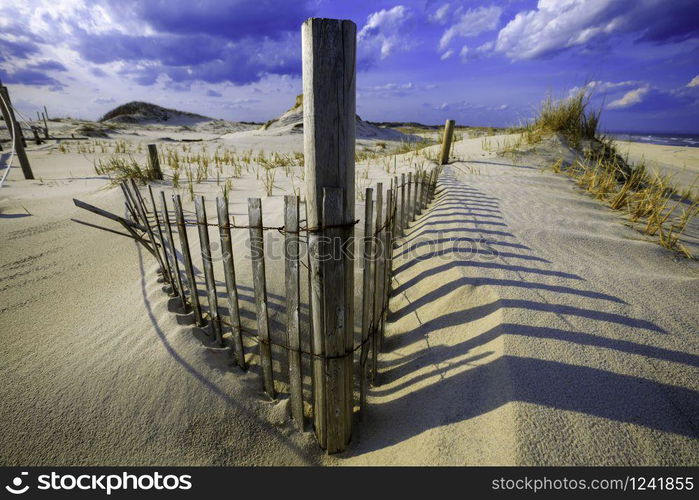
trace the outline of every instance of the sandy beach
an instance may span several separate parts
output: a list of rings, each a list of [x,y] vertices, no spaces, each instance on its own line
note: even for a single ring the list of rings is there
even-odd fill
[[[668,251],[623,224],[618,215],[578,190],[571,180],[548,171],[534,157],[515,161],[484,149],[481,137],[456,142],[453,161],[443,170],[435,202],[414,223],[396,248],[386,350],[379,363],[381,384],[370,389],[368,414],[356,430],[348,451],[328,457],[317,447],[312,432],[298,433],[289,420],[287,398],[272,401],[261,393],[255,356],[247,374],[234,367],[226,354],[206,347],[210,342],[165,292],[156,272],[157,262],[128,239],[77,225],[71,218],[102,222],[72,205],[72,197],[120,214],[124,212],[122,193],[94,170],[93,160],[110,155],[116,141],[123,141],[138,161],[145,157],[145,142],[157,142],[161,148],[182,148],[181,139],[206,139],[185,144],[193,152],[222,150],[291,153],[303,150],[301,133],[246,130],[210,136],[171,127],[140,129],[135,126],[85,144],[104,143],[107,153],[79,151],[78,141],[53,142],[27,148],[37,181],[25,181],[14,167],[0,201],[1,364],[0,415],[3,425],[0,462],[7,465],[260,465],[265,464],[410,465],[594,465],[699,464],[699,344],[697,340],[699,264]],[[247,221],[247,197],[262,196],[264,223],[281,224],[282,195],[305,190],[301,166],[278,170],[271,197],[253,167],[232,180],[230,211],[236,220]],[[356,169],[360,187],[369,187],[413,169],[439,150],[437,144],[420,152],[359,160]],[[237,229],[234,250],[245,325],[255,328],[250,262],[245,256],[246,231]],[[284,335],[283,260],[269,260],[267,274],[273,335]],[[630,154],[663,159],[663,168],[697,172],[696,150],[673,149],[667,156],[655,146],[629,145]],[[210,218],[222,187],[210,178],[195,185],[196,193],[206,195]],[[377,138],[360,140],[358,150],[374,149],[400,147],[400,142]],[[165,165],[166,180],[152,184],[155,191],[173,192],[170,167]],[[186,210],[194,210],[185,187],[180,187]],[[363,201],[357,197],[356,211],[363,217]]]

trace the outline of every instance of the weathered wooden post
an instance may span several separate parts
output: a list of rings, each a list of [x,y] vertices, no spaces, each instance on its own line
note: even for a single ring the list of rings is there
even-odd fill
[[[354,231],[354,164],[356,111],[355,106],[356,26],[352,21],[310,18],[302,26],[302,42],[305,176],[307,188],[308,226],[313,229],[328,220],[337,219],[344,225],[338,232],[344,246],[352,243]],[[354,290],[353,260],[346,256],[342,257],[344,272],[329,290],[323,290],[324,273],[337,270],[332,258],[321,263],[319,256],[321,234],[313,231],[309,236],[312,270],[312,294],[311,303],[313,328],[314,376],[314,427],[319,444],[330,453],[344,450],[351,437],[351,424],[353,408],[352,374],[353,362],[354,324],[353,310]],[[345,350],[341,358],[344,370],[325,370],[329,360],[325,358],[329,346],[336,346],[336,335],[341,335]],[[323,212],[324,190],[341,189],[342,203],[330,203],[333,199],[327,199],[329,206],[342,209],[342,214],[327,214]],[[337,401],[338,394],[326,394],[326,387],[335,388],[343,387],[341,407],[329,409],[328,400]],[[337,331],[324,323],[329,314],[333,314],[343,327]],[[329,311],[324,308],[330,304],[338,307],[338,311]],[[335,377],[344,377],[341,382]]]
[[[17,121],[12,107],[7,88],[0,84],[0,106],[4,120],[9,132],[13,139],[14,149],[18,159],[25,179],[30,180],[35,179],[27,156],[24,147],[24,142],[20,125]]]
[[[160,165],[157,148],[156,144],[148,144],[149,160],[149,164],[153,173],[153,177],[158,180],[162,180],[163,176]]]
[[[444,165],[448,162],[451,146],[455,121],[453,120],[446,120],[439,162],[440,165]]]

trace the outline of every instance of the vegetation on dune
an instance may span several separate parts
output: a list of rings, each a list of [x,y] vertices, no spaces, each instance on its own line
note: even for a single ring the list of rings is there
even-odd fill
[[[564,165],[563,159],[556,162],[550,167],[554,172],[567,175],[574,179],[577,185],[591,195],[609,205],[612,209],[624,212],[630,222],[643,233],[656,238],[662,246],[691,258],[690,251],[680,243],[681,235],[693,218],[699,214],[699,204],[691,188],[680,192],[671,185],[671,177],[648,171],[645,165],[632,165],[619,155],[612,139],[601,135],[598,130],[600,119],[600,111],[589,111],[590,94],[584,89],[566,99],[556,101],[549,96],[543,103],[534,120],[526,125],[519,139],[505,145],[505,153],[512,153],[519,150],[524,143],[535,144],[554,134],[558,134],[566,140],[569,145],[581,153],[571,165]]]
[[[593,140],[597,139],[601,110],[589,110],[590,93],[584,88],[566,99],[556,100],[549,95],[542,103],[535,119],[524,127],[524,135],[527,142],[532,143],[539,142],[544,136],[559,132],[574,148],[580,148],[583,140]]]

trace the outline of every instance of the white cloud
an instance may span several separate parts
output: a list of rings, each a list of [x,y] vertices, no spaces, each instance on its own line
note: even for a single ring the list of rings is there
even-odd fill
[[[438,8],[435,13],[429,16],[429,19],[433,22],[440,24],[446,24],[448,17],[449,12],[451,7],[449,3],[447,3]]]
[[[637,33],[636,41],[658,43],[688,39],[697,35],[696,23],[688,23],[687,19],[695,18],[699,9],[695,0],[674,0],[670,2],[659,0],[539,0],[535,10],[519,12],[498,34],[496,49],[514,60],[542,57],[574,47],[586,46],[617,33]]]
[[[411,16],[410,10],[400,4],[390,9],[385,9],[375,12],[368,16],[367,21],[358,34],[358,40],[368,48],[378,49],[381,58],[386,58],[402,43],[400,35],[403,27],[405,23]]]
[[[502,8],[495,6],[489,7],[479,7],[475,9],[470,9],[460,16],[457,22],[448,28],[443,34],[440,40],[439,47],[440,50],[445,50],[454,39],[460,37],[464,38],[476,36],[484,32],[496,29],[499,23],[502,12]]]
[[[625,108],[641,103],[650,90],[650,86],[644,86],[627,92],[620,98],[613,101],[608,105],[608,109],[620,109]]]
[[[450,58],[454,53],[454,50],[450,49],[445,52],[444,52],[440,58],[442,60],[446,60]]]
[[[691,87],[690,88],[699,86],[699,75],[696,75],[687,85],[687,87]]]

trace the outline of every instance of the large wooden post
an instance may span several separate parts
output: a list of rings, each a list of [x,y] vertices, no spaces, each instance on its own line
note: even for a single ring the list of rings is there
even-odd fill
[[[25,178],[28,180],[35,179],[27,156],[24,147],[23,138],[20,125],[17,121],[12,107],[7,88],[0,84],[0,106],[4,120],[10,134],[14,139],[13,143],[15,151]]]
[[[446,120],[439,162],[440,165],[444,165],[448,162],[451,146],[453,133],[455,122],[454,120]]]
[[[355,106],[356,26],[352,21],[310,18],[302,26],[303,99],[304,119],[304,147],[308,208],[308,224],[311,228],[320,226],[323,220],[335,219],[335,214],[323,214],[323,196],[325,188],[339,188],[343,195],[342,203],[331,205],[342,209],[339,219],[346,225],[339,233],[345,247],[353,238],[355,172],[354,163],[356,110]],[[312,295],[311,302],[314,337],[314,426],[319,443],[330,453],[344,450],[351,437],[351,424],[353,408],[353,385],[352,381],[354,333],[354,279],[352,258],[343,257],[343,285],[341,290],[336,286],[331,290],[323,290],[323,273],[326,268],[335,270],[336,261],[320,262],[319,253],[320,234],[313,232],[309,239],[312,261]],[[329,361],[323,357],[328,351],[329,343],[334,347],[337,334],[344,335],[343,370],[325,370]],[[342,332],[335,331],[323,321],[332,312],[323,310],[326,302],[342,307]],[[326,394],[326,388],[344,387],[342,405],[329,414],[327,400],[337,401],[338,394]],[[329,300],[332,294],[343,294],[341,303],[336,296]],[[332,379],[338,376],[345,378],[342,382]]]

